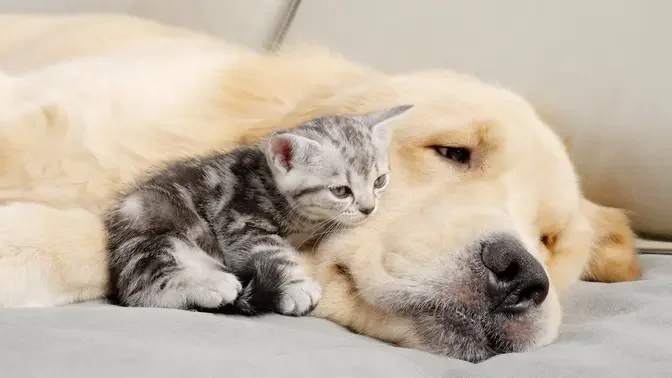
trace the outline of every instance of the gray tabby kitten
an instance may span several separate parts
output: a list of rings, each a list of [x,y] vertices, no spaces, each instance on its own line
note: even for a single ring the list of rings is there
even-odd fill
[[[249,315],[270,312],[300,316],[312,311],[321,296],[321,287],[305,275],[299,260],[300,256],[288,241],[297,235],[315,233],[333,226],[357,226],[374,212],[379,196],[388,184],[388,154],[393,122],[412,106],[400,106],[364,115],[352,116],[328,116],[310,121],[295,129],[276,133],[254,145],[242,147],[227,153],[173,162],[132,186],[107,213],[105,224],[107,231],[110,275],[117,298],[122,305],[236,312]]]

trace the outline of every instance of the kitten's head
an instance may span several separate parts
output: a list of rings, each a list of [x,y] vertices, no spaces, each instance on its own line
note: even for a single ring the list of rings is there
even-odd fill
[[[362,115],[342,116],[328,116],[312,120],[295,129],[277,133],[269,137],[265,144],[265,152],[279,189],[288,199],[294,212],[315,221],[330,219],[346,225],[356,225],[368,218],[377,208],[379,197],[389,183],[389,168],[388,155],[392,134],[392,125],[412,106],[404,105]]]

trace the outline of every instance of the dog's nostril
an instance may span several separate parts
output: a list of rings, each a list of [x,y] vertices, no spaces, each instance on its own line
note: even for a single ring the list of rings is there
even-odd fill
[[[548,293],[548,286],[543,285],[535,285],[528,287],[521,291],[519,296],[521,300],[531,301],[533,305],[540,305],[545,299]]]
[[[519,268],[515,261],[512,261],[503,271],[499,272],[494,272],[497,277],[500,281],[508,282],[514,280],[516,276],[517,276],[519,272]]]
[[[548,293],[549,287],[548,279],[543,268],[513,236],[501,234],[482,244],[481,258],[484,266],[489,270],[487,286],[487,294],[493,307],[493,311],[509,313],[522,313],[534,306],[540,305],[545,299]]]

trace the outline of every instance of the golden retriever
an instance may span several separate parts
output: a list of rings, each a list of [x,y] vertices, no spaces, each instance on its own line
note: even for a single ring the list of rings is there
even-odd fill
[[[388,76],[320,48],[288,49],[278,53],[259,53],[193,32],[127,16],[91,14],[66,16],[0,15],[0,147],[0,306],[53,306],[105,296],[108,284],[100,214],[123,184],[159,161],[250,143],[276,129],[293,127],[306,120],[326,114],[367,112],[399,104],[415,105],[395,130],[391,154],[392,180],[376,217],[362,227],[336,235],[304,253],[306,268],[323,287],[323,298],[312,315],[332,320],[354,331],[403,346],[474,361],[500,353],[531,350],[554,340],[561,321],[560,295],[580,278],[605,281],[637,280],[640,270],[629,225],[622,211],[595,205],[582,197],[579,182],[563,143],[524,99],[507,90],[446,70]]]

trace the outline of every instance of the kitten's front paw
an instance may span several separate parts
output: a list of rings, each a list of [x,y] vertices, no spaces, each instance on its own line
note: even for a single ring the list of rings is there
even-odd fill
[[[235,275],[225,272],[218,271],[210,273],[202,282],[197,284],[190,294],[190,301],[194,305],[204,308],[214,309],[234,302],[238,296],[242,289],[242,285]]]
[[[321,293],[322,291],[320,285],[310,279],[306,278],[289,284],[284,288],[280,302],[278,311],[282,314],[286,315],[301,316],[306,315],[314,309],[321,297]]]

